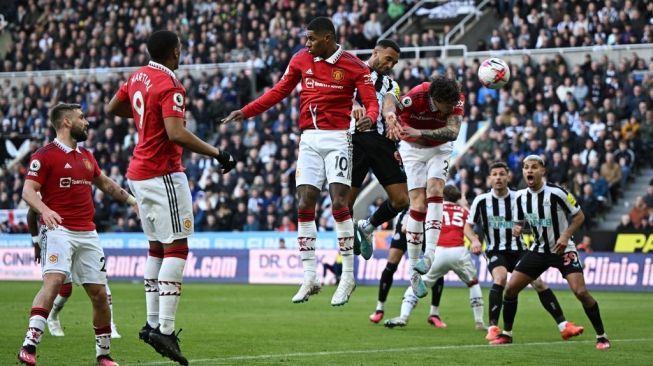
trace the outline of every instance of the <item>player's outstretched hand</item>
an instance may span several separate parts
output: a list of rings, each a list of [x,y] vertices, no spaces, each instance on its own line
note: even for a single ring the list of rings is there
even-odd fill
[[[365,112],[366,112],[365,108],[359,104],[355,102],[353,104],[351,116],[357,121],[365,116]]]
[[[472,253],[476,255],[478,255],[480,254],[482,249],[482,245],[479,240],[474,240],[473,242],[472,240],[471,251]]]
[[[408,126],[404,126],[402,129],[401,133],[401,137],[405,138],[407,137],[418,138],[422,136],[421,131],[417,129]]]
[[[221,174],[225,174],[232,170],[236,165],[236,161],[234,157],[232,155],[225,151],[221,151],[217,158],[218,161],[221,165]]]
[[[222,123],[236,122],[244,120],[244,113],[240,110],[236,110],[231,112],[228,116],[221,120],[221,124]]]
[[[361,118],[356,120],[356,127],[357,131],[366,131],[370,129],[372,125],[372,120],[367,116],[365,116]]]
[[[43,222],[44,222],[48,229],[55,229],[61,224],[63,220],[59,214],[49,208],[44,211],[41,214]]]

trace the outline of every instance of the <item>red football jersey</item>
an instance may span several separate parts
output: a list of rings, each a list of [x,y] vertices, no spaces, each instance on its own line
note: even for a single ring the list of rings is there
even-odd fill
[[[339,47],[337,51],[327,59],[312,56],[306,48],[297,53],[290,61],[289,65],[280,81],[270,90],[241,109],[245,116],[249,118],[258,115],[281,101],[290,94],[301,80],[299,126],[301,130],[312,129],[337,130],[347,130],[350,126],[350,118],[353,102],[354,91],[357,90],[366,111],[366,115],[375,123],[379,113],[379,107],[369,68],[358,58]]]
[[[92,153],[83,147],[73,149],[56,140],[39,149],[32,155],[26,179],[35,181],[41,184],[40,192],[44,203],[63,218],[62,226],[70,230],[81,231],[91,231],[96,229],[93,220],[95,211],[92,196],[92,180],[102,173]]]
[[[430,82],[425,82],[410,90],[406,95],[400,98],[399,108],[400,110],[399,114],[400,124],[403,126],[409,126],[418,129],[437,129],[445,126],[447,118],[451,115],[464,116],[464,105],[465,97],[461,92],[459,101],[451,114],[444,114],[440,112],[432,101],[428,93]],[[448,141],[438,141],[422,138],[410,138],[403,138],[409,142],[413,142],[425,146],[437,146],[445,143]]]
[[[185,89],[171,70],[160,64],[151,61],[148,65],[137,69],[120,88],[116,94],[116,98],[121,101],[126,101],[130,103],[132,110],[134,122],[138,132],[138,143],[135,148],[127,172],[127,178],[134,180],[143,180],[184,170],[181,159],[183,148],[169,140],[164,124],[164,118],[169,117],[184,118],[185,110]]]
[[[467,221],[469,215],[469,211],[463,207],[451,202],[445,201],[443,204],[443,218],[440,236],[438,242],[438,246],[445,247],[458,247],[464,245],[464,225]]]

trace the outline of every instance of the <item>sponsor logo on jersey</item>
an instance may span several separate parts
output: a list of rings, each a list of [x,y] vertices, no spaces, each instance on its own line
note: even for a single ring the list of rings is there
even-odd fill
[[[83,159],[83,163],[86,169],[90,171],[93,171],[93,164],[87,159]]]
[[[72,169],[72,166],[68,163],[66,163],[64,167],[64,169]]]
[[[41,164],[39,160],[35,159],[30,163],[30,170],[36,172],[41,168]]]
[[[314,88],[315,84],[314,79],[310,78],[306,78],[305,80],[305,84],[307,88]]]
[[[345,73],[343,69],[342,69],[337,68],[332,70],[332,76],[335,81],[340,81],[344,79]]]
[[[69,188],[71,185],[71,181],[73,180],[69,177],[64,177],[60,178],[60,188]]]
[[[404,107],[410,107],[412,104],[412,99],[410,97],[406,96],[407,97],[402,98],[401,102]]]
[[[54,264],[58,262],[58,254],[52,254],[48,256],[48,261],[49,263]]]

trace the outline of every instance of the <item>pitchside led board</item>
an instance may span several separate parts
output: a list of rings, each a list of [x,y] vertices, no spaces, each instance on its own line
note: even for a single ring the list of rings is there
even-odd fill
[[[219,283],[294,284],[300,283],[303,277],[301,259],[296,248],[295,233],[261,232],[242,233],[198,233],[191,237],[189,245],[191,249],[184,274],[185,281]],[[590,289],[624,291],[653,291],[653,257],[643,253],[619,253],[595,252],[589,254],[581,253],[585,268],[585,279]],[[147,251],[147,242],[142,234],[100,234],[107,258],[107,272],[112,281],[142,281]],[[0,235],[0,280],[40,280],[40,266],[34,263],[30,237],[26,235]],[[386,263],[389,235],[385,232],[379,232],[376,236],[374,256],[368,262],[357,256],[355,272],[357,284],[377,285]],[[337,242],[334,232],[320,232],[317,243],[318,275],[322,277],[323,263],[334,263],[337,253]],[[550,270],[543,275],[543,279],[553,288],[567,288],[566,283],[557,270]],[[483,257],[473,256],[479,270],[479,279],[483,286],[491,286],[491,277],[487,270],[486,261]],[[409,276],[407,261],[402,261],[395,276],[395,284],[408,285]],[[452,272],[445,276],[446,286],[465,286]],[[325,284],[335,282],[333,275],[329,272],[324,279]],[[279,249],[280,242],[284,243],[286,249]]]

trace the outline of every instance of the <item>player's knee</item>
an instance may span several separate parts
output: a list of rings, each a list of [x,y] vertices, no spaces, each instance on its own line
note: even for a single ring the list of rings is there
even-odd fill
[[[99,308],[107,306],[108,307],[109,302],[105,288],[103,285],[93,285],[87,287],[87,293],[94,307]]]
[[[585,286],[581,286],[580,288],[575,288],[574,287],[573,292],[577,299],[581,301],[581,302],[585,302],[592,297],[591,296],[589,292]]]
[[[548,289],[548,286],[539,278],[532,282],[531,281],[531,285],[538,293],[541,292],[542,292]]]
[[[401,211],[405,209],[409,206],[409,200],[408,195],[404,194],[400,195],[401,196],[391,198],[390,203],[393,208],[397,211]]]
[[[399,264],[387,262],[384,272],[391,274],[393,274],[396,272],[398,265]]]
[[[506,288],[505,289],[504,295],[504,299],[512,299],[517,298],[518,294],[519,294],[519,290],[508,284]]]

